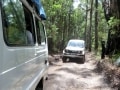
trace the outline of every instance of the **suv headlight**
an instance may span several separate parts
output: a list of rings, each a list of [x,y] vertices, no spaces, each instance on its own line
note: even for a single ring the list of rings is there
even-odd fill
[[[79,54],[82,54],[82,51],[79,51]]]
[[[85,51],[82,51],[83,56],[85,53]]]
[[[63,55],[65,52],[65,50],[63,50]]]
[[[86,53],[83,51],[79,51],[79,55],[80,54],[84,55]]]
[[[68,51],[66,48],[65,50],[66,54]]]
[[[68,51],[69,50],[65,49],[64,48],[63,53],[67,53]]]

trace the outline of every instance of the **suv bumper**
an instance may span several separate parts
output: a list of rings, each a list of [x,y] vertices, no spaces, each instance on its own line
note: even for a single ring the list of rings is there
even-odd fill
[[[82,58],[86,55],[78,54],[66,54],[66,53],[62,55],[62,57],[71,58]]]

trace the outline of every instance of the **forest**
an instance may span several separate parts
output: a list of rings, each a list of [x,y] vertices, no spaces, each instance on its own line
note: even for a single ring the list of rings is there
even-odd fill
[[[49,44],[49,48],[50,52],[54,52],[55,53],[61,52],[64,47],[69,39],[78,38],[76,39],[81,39],[85,40],[86,44],[86,50],[90,51],[88,52],[95,51],[97,55],[101,53],[101,42],[104,41],[105,41],[105,47],[106,55],[116,60],[119,56],[120,52],[120,44],[119,46],[120,40],[120,0],[54,0],[48,1],[42,0],[43,5],[46,12],[47,18],[47,19],[45,22],[48,38],[48,42],[52,44]],[[72,4],[76,2],[78,3],[78,7],[76,7]]]

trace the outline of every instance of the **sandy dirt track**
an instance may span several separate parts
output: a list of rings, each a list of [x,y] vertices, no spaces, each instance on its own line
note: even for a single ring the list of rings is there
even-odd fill
[[[46,80],[44,86],[44,90],[114,90],[112,89],[106,84],[104,80],[104,76],[101,74],[95,72],[96,65],[96,61],[94,56],[90,53],[86,53],[86,62],[83,64],[79,63],[79,61],[73,60],[69,62],[65,63],[64,64],[60,58],[59,60],[59,56],[56,56],[52,57],[51,55],[49,58],[50,62],[50,66],[48,72],[48,80]],[[57,57],[57,61],[56,58],[56,57]]]

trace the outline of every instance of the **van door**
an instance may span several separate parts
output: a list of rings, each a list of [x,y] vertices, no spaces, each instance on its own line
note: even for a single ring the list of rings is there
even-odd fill
[[[46,35],[44,25],[43,26],[42,22],[39,21],[38,18],[35,18],[36,26],[37,40],[36,53],[36,55],[39,60],[38,59],[37,63],[41,63],[41,66],[44,66],[41,68],[45,68],[47,63],[48,57],[48,52],[47,48],[48,50],[47,46]]]
[[[0,54],[2,63],[2,73],[0,73],[0,89],[3,90],[17,90],[19,89],[24,90],[28,90],[25,88],[32,86],[31,83],[35,83],[36,77],[37,76],[39,75],[40,77],[40,74],[38,74],[40,65],[39,63],[35,63],[37,62],[36,53],[36,44],[35,46],[36,41],[35,36],[35,32],[33,20],[33,13],[30,7],[24,5],[21,1],[22,0],[1,0],[2,4],[1,3],[2,13],[2,24],[3,28],[1,28],[1,31],[3,31],[3,33],[0,33],[1,34],[3,34],[4,38],[4,42],[3,44],[3,40],[0,39],[2,46],[1,44],[2,49]],[[0,24],[1,26],[1,21]],[[1,72],[1,68],[0,70]],[[1,35],[0,36],[1,38]]]

